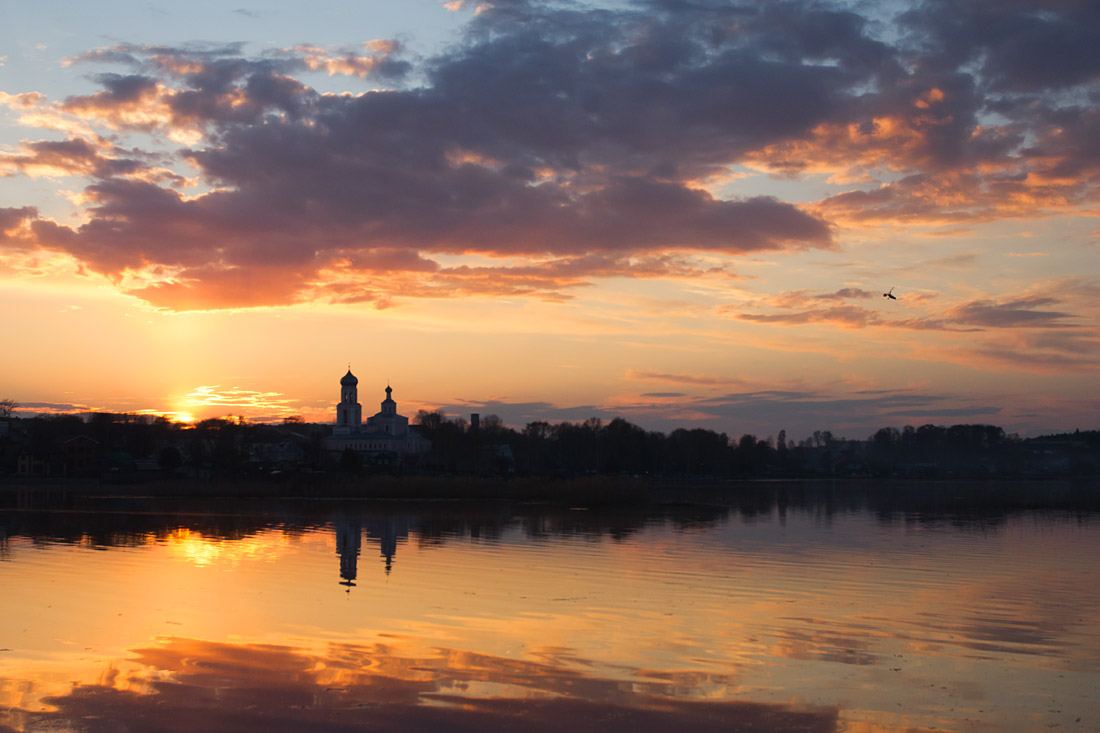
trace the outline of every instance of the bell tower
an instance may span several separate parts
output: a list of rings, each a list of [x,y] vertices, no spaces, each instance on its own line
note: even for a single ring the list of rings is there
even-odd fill
[[[388,384],[385,389],[386,397],[381,403],[381,415],[396,415],[396,403],[392,398],[392,389]]]
[[[341,399],[337,407],[336,424],[334,428],[334,434],[340,434],[357,433],[361,431],[362,410],[357,400],[357,389],[358,379],[350,372],[350,365],[347,374],[340,380],[341,390]]]

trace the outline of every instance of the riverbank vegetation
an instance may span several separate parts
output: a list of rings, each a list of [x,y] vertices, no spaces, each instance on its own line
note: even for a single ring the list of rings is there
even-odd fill
[[[420,412],[413,427],[432,442],[430,454],[412,457],[351,452],[331,453],[324,446],[332,426],[289,419],[279,424],[251,423],[241,418],[205,420],[192,425],[146,415],[97,413],[16,418],[9,412],[0,422],[0,476],[12,479],[87,479],[119,485],[152,481],[265,482],[341,493],[364,477],[419,476],[425,491],[450,496],[458,490],[477,496],[489,490],[461,479],[499,477],[561,488],[561,481],[584,479],[612,494],[623,481],[644,479],[658,482],[841,477],[912,479],[1094,477],[1100,475],[1100,431],[1086,431],[1024,439],[991,425],[885,427],[864,439],[838,438],[825,429],[797,441],[788,439],[784,431],[762,439],[748,433],[737,439],[705,428],[680,428],[667,433],[647,430],[624,419],[550,423],[536,420],[516,430],[489,414],[476,425],[436,412]]]

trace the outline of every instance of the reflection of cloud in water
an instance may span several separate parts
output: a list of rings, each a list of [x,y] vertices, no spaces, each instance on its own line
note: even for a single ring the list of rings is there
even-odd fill
[[[387,645],[332,644],[324,655],[280,645],[220,643],[175,637],[162,639],[157,646],[135,650],[137,669],[129,673],[110,672],[93,684],[76,684],[68,693],[43,700],[57,709],[51,712],[11,711],[0,722],[31,728],[75,725],[84,730],[299,730],[318,729],[484,730],[514,727],[529,731],[590,730],[683,730],[837,731],[838,710],[741,701],[718,702],[699,698],[701,688],[716,681],[672,673],[640,683],[588,676],[575,668],[441,648],[428,657],[401,656]]]
[[[868,640],[859,637],[838,633],[833,634],[799,630],[792,628],[777,628],[772,633],[777,639],[777,644],[770,649],[770,654],[775,657],[805,660],[816,660],[862,666],[878,664],[879,660],[877,655],[868,651]]]

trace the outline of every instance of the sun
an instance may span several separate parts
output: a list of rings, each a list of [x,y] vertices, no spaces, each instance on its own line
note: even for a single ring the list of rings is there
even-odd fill
[[[195,417],[192,413],[184,411],[173,412],[165,413],[167,417],[176,422],[187,424],[191,424],[195,422]]]

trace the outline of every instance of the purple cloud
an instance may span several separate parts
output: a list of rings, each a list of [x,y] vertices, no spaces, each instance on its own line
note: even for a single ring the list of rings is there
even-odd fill
[[[89,149],[89,140],[35,141],[7,159],[8,168],[26,171],[38,161],[63,161],[69,174],[86,176],[87,223],[75,227],[39,219],[32,225],[41,246],[70,253],[89,269],[112,275],[156,267],[185,270],[182,277],[132,291],[166,308],[243,306],[329,297],[336,289],[357,298],[376,298],[374,276],[385,271],[410,275],[381,297],[431,293],[456,273],[436,266],[435,255],[475,253],[528,263],[569,259],[594,266],[574,273],[577,284],[609,272],[599,263],[705,252],[736,256],[751,252],[834,246],[832,222],[958,222],[1063,210],[1095,199],[1100,160],[1095,111],[1073,101],[1100,69],[1100,22],[1079,4],[1038,5],[926,4],[890,20],[889,34],[859,5],[685,3],[658,0],[615,10],[536,2],[505,2],[482,6],[459,43],[414,67],[396,40],[330,50],[307,45],[248,54],[243,44],[163,46],[122,44],[81,54],[71,64],[121,64],[126,73],[94,73],[100,91],[63,100],[55,109],[116,134],[150,132],[159,140],[190,139],[175,149],[174,166],[189,167],[208,188],[184,197],[182,173],[163,172],[142,153]],[[891,183],[838,194],[810,208],[767,197],[720,199],[698,185],[740,163],[757,163],[778,172],[887,170]],[[1065,320],[1036,308],[974,305],[954,321],[980,327]],[[779,322],[837,321],[869,326],[876,318],[846,304],[835,310],[749,316]],[[386,82],[388,89],[324,95],[307,82],[317,72]],[[559,297],[562,283],[503,283],[501,293]],[[212,299],[204,295],[237,277],[255,284],[252,294]],[[1065,49],[1058,64],[1018,62],[1025,50]]]

